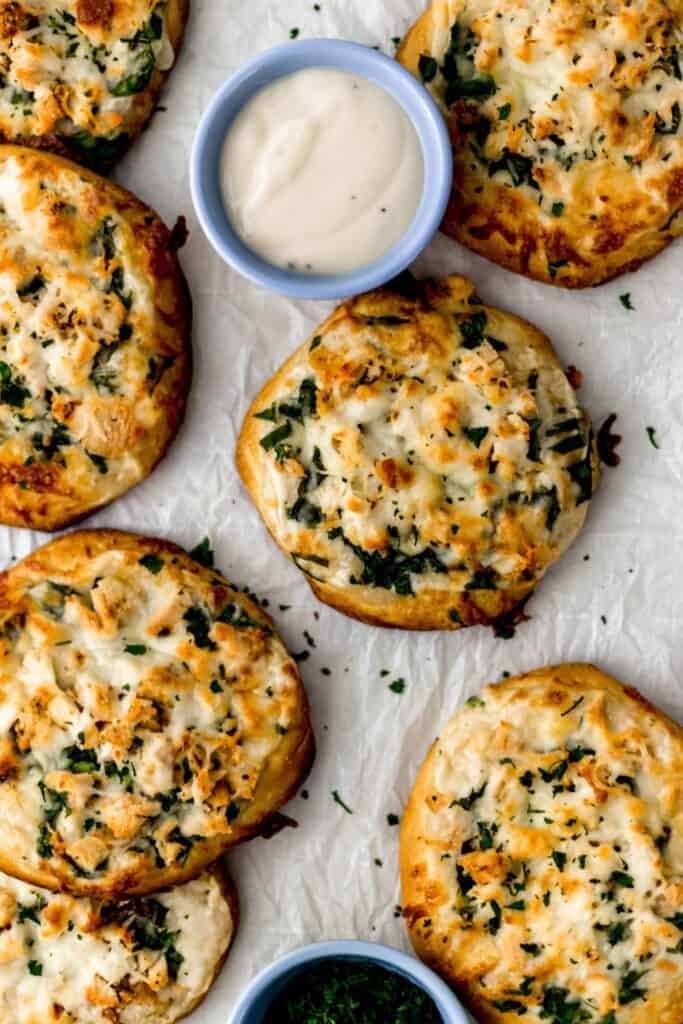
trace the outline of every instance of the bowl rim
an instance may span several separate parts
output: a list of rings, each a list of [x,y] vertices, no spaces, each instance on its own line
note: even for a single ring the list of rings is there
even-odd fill
[[[257,999],[267,993],[274,983],[284,975],[293,970],[332,959],[367,960],[403,975],[420,987],[431,997],[446,1024],[468,1024],[469,1019],[464,1008],[452,991],[437,974],[414,956],[384,944],[360,940],[334,940],[305,945],[287,953],[277,959],[253,978],[243,993],[226,1024],[252,1024],[249,1015]]]
[[[395,60],[369,46],[342,39],[318,38],[278,44],[251,59],[226,80],[213,96],[202,116],[193,142],[190,160],[190,190],[195,211],[202,229],[214,249],[223,260],[244,276],[262,286],[293,298],[337,299],[369,290],[392,279],[406,269],[427,245],[439,227],[450,196],[453,170],[451,147],[445,120],[433,97],[420,81]],[[218,163],[226,133],[237,114],[259,91],[281,77],[311,67],[330,67],[353,72],[366,77],[389,93],[401,106],[416,130],[421,146],[424,168],[423,190],[415,217],[401,239],[375,261],[351,272],[322,275],[305,274],[276,267],[249,250],[231,228],[220,198]]]

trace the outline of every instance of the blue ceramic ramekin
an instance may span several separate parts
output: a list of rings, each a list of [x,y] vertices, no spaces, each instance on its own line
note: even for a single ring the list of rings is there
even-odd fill
[[[405,269],[427,245],[439,226],[449,198],[452,178],[452,157],[448,134],[443,117],[428,91],[397,62],[370,48],[342,40],[318,39],[283,44],[265,52],[250,62],[227,81],[214,97],[201,120],[192,149],[190,175],[193,203],[202,228],[218,254],[240,273],[266,288],[295,298],[336,299],[362,292],[385,283]],[[333,67],[363,76],[383,88],[399,102],[415,127],[421,144],[424,167],[424,184],[422,198],[412,223],[401,240],[377,260],[353,272],[336,275],[308,275],[277,268],[257,256],[239,238],[229,222],[221,199],[219,168],[224,139],[234,118],[256,93],[278,78],[310,67]]]
[[[421,988],[431,997],[442,1016],[444,1024],[468,1024],[468,1018],[462,1006],[448,987],[436,974],[415,958],[380,944],[351,940],[320,943],[300,948],[278,960],[255,978],[244,993],[230,1019],[228,1024],[263,1024],[266,1013],[276,998],[297,974],[326,960],[351,959],[374,963],[395,972],[408,979]]]

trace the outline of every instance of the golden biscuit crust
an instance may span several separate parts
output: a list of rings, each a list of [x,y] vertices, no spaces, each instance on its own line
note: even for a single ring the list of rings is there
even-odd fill
[[[600,474],[590,424],[547,338],[525,321],[481,303],[470,281],[454,276],[440,282],[405,282],[346,301],[282,367],[251,405],[238,442],[236,465],[273,538],[303,571],[318,597],[349,615],[372,624],[417,629],[456,629],[473,624],[502,624],[530,594],[550,564],[564,552],[580,530]]]
[[[311,765],[314,747],[306,696],[296,666],[263,611],[213,570],[202,566],[172,543],[104,529],[71,533],[39,549],[0,577],[0,689],[5,714],[0,731],[0,870],[46,888],[105,898],[144,894],[193,878],[226,849],[259,832],[264,822],[293,794]]]
[[[227,957],[238,925],[237,892],[221,861],[193,880],[157,895],[111,903],[38,889],[5,875],[0,876],[0,1012],[11,1024],[80,1024],[171,1024],[190,1013],[203,999]]]
[[[182,421],[191,378],[190,297],[177,257],[173,237],[155,213],[125,190],[62,158],[23,147],[0,146],[0,408],[0,523],[48,531],[60,529],[101,508],[147,476],[167,450]]]
[[[679,0],[615,0],[598,8],[589,0],[435,0],[405,37],[397,58],[425,83],[447,116],[454,152],[454,185],[442,230],[473,250],[511,270],[548,283],[573,288],[599,284],[640,265],[683,232],[683,84],[682,80],[683,8]]]
[[[149,121],[181,45],[189,12],[189,0],[0,0],[0,139],[5,142],[27,144],[55,151],[103,173],[127,150]]]
[[[547,1020],[610,1024],[676,1023],[683,1011],[683,730],[635,691],[587,664],[566,664],[537,670],[485,688],[454,715],[424,761],[402,822],[401,867],[403,909],[412,942],[421,957],[444,976],[483,1024],[514,1024]]]

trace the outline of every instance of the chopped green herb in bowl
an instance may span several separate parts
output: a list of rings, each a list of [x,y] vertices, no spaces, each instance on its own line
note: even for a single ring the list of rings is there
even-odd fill
[[[341,960],[327,960],[310,967],[297,975],[276,998],[266,1015],[262,1024],[443,1024],[443,1019],[430,996],[410,980],[378,964],[363,961]]]
[[[436,973],[413,956],[374,942],[350,940],[317,943],[298,948],[276,960],[249,984],[235,1008],[228,1024],[468,1024],[468,1016],[454,993]],[[383,863],[380,857],[373,861],[379,868]],[[395,916],[402,913],[398,906]]]

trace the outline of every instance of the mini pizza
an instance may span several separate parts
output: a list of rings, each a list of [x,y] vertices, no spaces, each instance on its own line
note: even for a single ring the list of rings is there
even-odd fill
[[[371,624],[420,629],[454,629],[482,623],[505,627],[551,564],[566,550],[582,527],[599,472],[590,423],[547,338],[525,321],[480,303],[469,280],[452,276],[444,281],[382,289],[345,302],[286,363],[256,399],[247,416],[238,445],[237,466],[272,536],[305,574],[318,597],[342,611]]]
[[[83,531],[67,535],[39,549],[0,577],[0,870],[39,886],[109,899],[144,894],[193,878],[227,848],[259,832],[266,820],[293,794],[310,766],[314,746],[307,701],[296,666],[263,611],[213,570],[202,566],[174,544],[113,531]]]
[[[639,266],[683,232],[683,7],[680,0],[615,0],[597,5],[591,0],[436,0],[409,32],[398,52],[398,59],[425,83],[447,117],[453,145],[455,182],[443,229],[463,244],[507,268],[545,282],[568,287],[593,286]]]
[[[181,46],[190,0],[0,0],[0,137],[4,142],[30,144],[58,152],[100,171],[107,170],[124,152],[148,122],[153,113],[162,88]]]
[[[6,875],[0,875],[0,1019],[10,1024],[171,1024],[188,1014],[201,1002],[226,959],[238,923],[237,895],[233,884],[219,863],[194,880],[154,896],[108,902],[41,890]]]
[[[416,951],[456,989],[481,1024],[679,1024],[683,1012],[683,730],[638,694],[589,665],[571,664],[541,669],[484,689],[457,712],[433,746],[420,773],[403,820],[401,842],[403,910]]]
[[[125,190],[61,158],[24,147],[0,146],[0,523],[43,530],[58,530],[102,507],[147,476],[167,450],[182,421],[191,377],[190,300],[171,234],[153,211]]]

